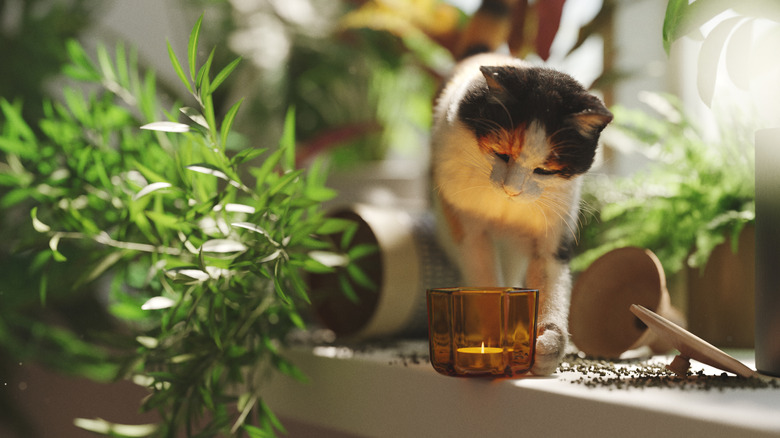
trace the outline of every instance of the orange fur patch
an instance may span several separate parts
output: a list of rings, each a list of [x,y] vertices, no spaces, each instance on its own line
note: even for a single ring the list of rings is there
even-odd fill
[[[443,214],[448,226],[448,229],[453,240],[457,244],[461,243],[464,237],[464,228],[459,218],[451,205],[439,195],[439,197]]]
[[[500,130],[500,133],[495,133],[486,135],[478,139],[478,146],[485,154],[491,154],[495,153],[508,155],[512,157],[518,157],[521,152],[524,145],[526,125],[522,125],[511,131]]]

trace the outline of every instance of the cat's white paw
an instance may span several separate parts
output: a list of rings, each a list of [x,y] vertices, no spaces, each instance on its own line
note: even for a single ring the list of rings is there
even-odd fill
[[[565,351],[566,342],[566,338],[561,328],[554,324],[545,324],[542,329],[542,333],[537,337],[534,364],[531,371],[534,375],[541,376],[549,375],[555,372]]]

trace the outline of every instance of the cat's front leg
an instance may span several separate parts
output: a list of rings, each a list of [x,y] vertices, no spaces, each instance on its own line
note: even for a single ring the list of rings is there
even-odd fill
[[[465,232],[458,246],[459,256],[459,268],[465,282],[468,286],[481,287],[502,286],[498,280],[498,271],[494,249],[489,236],[486,232],[478,229],[471,229]]]
[[[539,312],[537,326],[537,337],[534,364],[531,372],[536,375],[548,375],[555,372],[564,354],[568,337],[568,318],[571,278],[568,264],[552,257],[535,257],[528,266],[528,287],[539,289]]]

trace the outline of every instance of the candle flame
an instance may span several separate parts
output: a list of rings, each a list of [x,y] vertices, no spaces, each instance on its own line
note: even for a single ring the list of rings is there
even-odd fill
[[[481,353],[484,354],[485,352],[484,340],[481,345]]]

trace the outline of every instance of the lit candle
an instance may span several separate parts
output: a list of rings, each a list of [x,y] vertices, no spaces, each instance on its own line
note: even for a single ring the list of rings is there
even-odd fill
[[[503,371],[504,365],[504,349],[495,347],[485,347],[484,341],[480,347],[461,347],[456,350],[455,367],[463,370],[463,372],[476,371],[482,372],[489,371]]]

